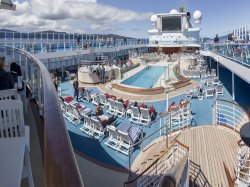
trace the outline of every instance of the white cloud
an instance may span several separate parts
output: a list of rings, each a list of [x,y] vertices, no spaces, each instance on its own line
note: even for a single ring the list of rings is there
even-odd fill
[[[121,9],[111,6],[100,4],[95,0],[32,0],[28,1],[23,2],[19,1],[13,2],[17,5],[17,9],[15,12],[7,11],[0,11],[1,15],[0,20],[0,27],[11,28],[21,30],[42,30],[51,29],[63,31],[70,31],[74,32],[88,28],[93,31],[98,30],[109,30],[114,23],[123,23],[131,21],[140,20],[149,20],[151,13],[138,13],[134,11]]]

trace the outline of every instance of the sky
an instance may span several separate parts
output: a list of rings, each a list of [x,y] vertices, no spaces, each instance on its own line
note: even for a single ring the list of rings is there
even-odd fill
[[[250,25],[250,0],[26,0],[13,1],[17,8],[15,12],[4,10],[0,10],[0,28],[10,29],[23,32],[49,30],[63,31],[73,33],[106,34],[110,33],[139,38],[148,37],[147,31],[152,28],[150,21],[150,17],[154,14],[161,13],[166,13],[173,9],[177,9],[180,5],[184,6],[186,10],[192,13],[196,10],[200,10],[202,14],[201,33],[201,37],[214,37],[216,34],[223,35],[227,33],[232,29],[247,25]]]

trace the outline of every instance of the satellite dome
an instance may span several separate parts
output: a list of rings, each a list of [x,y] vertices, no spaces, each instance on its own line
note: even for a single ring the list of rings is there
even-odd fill
[[[202,15],[200,11],[198,10],[196,10],[193,15],[194,20],[201,20],[202,19]]]
[[[152,15],[151,18],[151,22],[156,22],[157,20],[157,15]]]
[[[176,9],[172,9],[170,12],[170,14],[175,14],[179,13]]]

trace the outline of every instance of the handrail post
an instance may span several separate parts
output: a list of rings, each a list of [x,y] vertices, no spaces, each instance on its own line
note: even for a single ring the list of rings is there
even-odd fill
[[[131,149],[130,148],[131,148],[130,146],[128,151],[129,151],[129,176],[131,176]]]
[[[172,142],[172,114],[170,112],[170,119],[169,117],[170,123],[170,142]]]
[[[167,123],[165,124],[164,125],[166,129],[166,134],[165,132],[166,136],[166,146],[167,148],[169,143],[168,140],[168,127]],[[163,118],[165,118],[164,116]],[[164,119],[164,121],[165,121],[165,120]]]

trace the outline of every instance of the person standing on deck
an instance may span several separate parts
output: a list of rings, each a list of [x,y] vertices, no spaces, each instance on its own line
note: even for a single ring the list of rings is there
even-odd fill
[[[8,72],[4,70],[5,64],[5,57],[0,57],[0,90],[2,90],[13,89],[14,87],[14,79],[11,73]]]
[[[78,101],[79,91],[79,84],[77,76],[74,80],[73,84],[74,90],[74,99],[76,97],[77,102]]]

